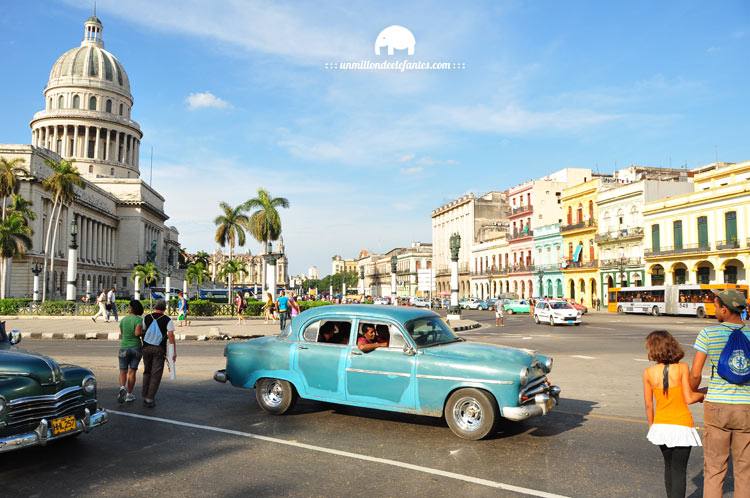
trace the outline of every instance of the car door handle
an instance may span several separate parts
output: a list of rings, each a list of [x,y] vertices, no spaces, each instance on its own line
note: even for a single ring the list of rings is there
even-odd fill
[[[303,350],[309,349],[308,347],[303,345],[299,345],[298,348],[298,349]]]
[[[351,355],[361,355],[364,353],[357,351],[353,351],[352,350]]]

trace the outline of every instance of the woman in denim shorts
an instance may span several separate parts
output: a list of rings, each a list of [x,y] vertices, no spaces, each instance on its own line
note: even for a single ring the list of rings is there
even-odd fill
[[[131,300],[129,306],[129,314],[120,321],[120,330],[121,334],[120,343],[120,347],[118,355],[119,363],[119,375],[120,387],[117,398],[119,403],[130,402],[135,401],[134,389],[138,367],[142,357],[142,340],[141,338],[143,334],[142,317],[144,311],[143,306],[139,300]]]

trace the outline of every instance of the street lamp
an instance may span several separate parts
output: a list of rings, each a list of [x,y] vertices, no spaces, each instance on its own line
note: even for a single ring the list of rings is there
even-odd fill
[[[272,241],[268,241],[266,254],[264,256],[266,263],[266,280],[268,291],[275,299],[276,293],[276,263],[281,255],[273,253]]]
[[[391,295],[392,305],[397,305],[397,290],[396,286],[397,284],[396,280],[396,276],[398,260],[396,254],[390,258],[391,278]]]
[[[454,233],[449,240],[449,245],[451,256],[450,270],[451,270],[450,280],[451,294],[450,306],[448,312],[448,320],[460,320],[460,308],[458,304],[458,283],[458,262],[461,243],[461,238],[458,233]]]
[[[77,269],[77,253],[78,247],[77,243],[78,225],[75,216],[70,227],[71,240],[69,245],[67,267],[68,279],[67,283],[66,296],[66,301],[75,301],[76,297]]]
[[[35,302],[39,301],[39,276],[42,271],[42,266],[39,262],[35,262],[31,269],[34,276],[33,279],[33,301]]]
[[[542,299],[544,296],[543,289],[543,285],[544,269],[543,269],[540,264],[539,271],[539,289],[538,291],[539,295],[539,299]]]

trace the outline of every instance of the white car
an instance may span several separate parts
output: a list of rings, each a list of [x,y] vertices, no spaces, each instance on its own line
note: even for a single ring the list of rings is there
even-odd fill
[[[422,298],[413,298],[411,301],[411,305],[415,307],[421,307],[428,308],[430,307],[430,303],[429,301]]]
[[[390,300],[388,298],[384,297],[378,297],[380,298],[375,298],[373,302],[374,305],[388,305],[390,304]]]
[[[534,309],[534,319],[537,324],[546,323],[552,326],[559,324],[572,324],[578,326],[581,322],[581,312],[577,310],[567,302],[562,300],[551,300],[549,301],[538,301]]]

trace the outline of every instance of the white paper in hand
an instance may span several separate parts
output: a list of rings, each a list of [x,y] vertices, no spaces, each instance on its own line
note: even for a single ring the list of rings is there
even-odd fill
[[[173,344],[168,342],[167,345],[167,365],[170,371],[170,380],[176,380],[176,367],[174,359],[175,347]]]

